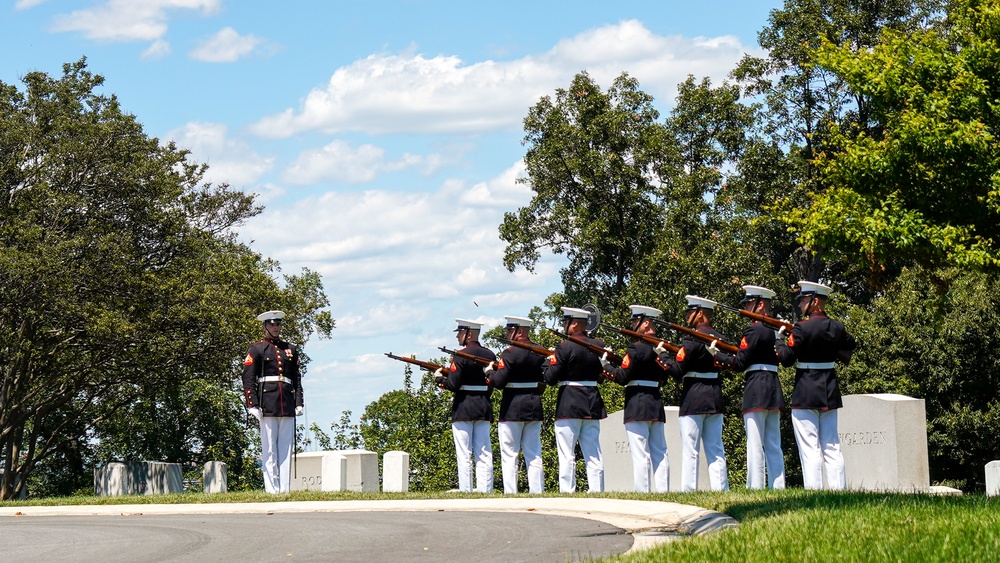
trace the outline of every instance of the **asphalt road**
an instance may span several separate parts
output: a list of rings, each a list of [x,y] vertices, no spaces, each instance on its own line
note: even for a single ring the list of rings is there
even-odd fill
[[[158,561],[304,561],[371,562],[392,561],[508,562],[512,561],[553,562],[578,561],[623,553],[633,545],[633,537],[623,530],[603,522],[583,518],[533,513],[425,511],[417,512],[328,512],[253,514],[144,514],[139,512],[102,516],[16,516],[2,520],[3,545],[0,560],[21,562]]]

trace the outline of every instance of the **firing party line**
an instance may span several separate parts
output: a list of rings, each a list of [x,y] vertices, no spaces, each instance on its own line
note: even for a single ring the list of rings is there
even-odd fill
[[[592,304],[579,308],[563,307],[562,330],[548,329],[563,340],[552,350],[530,341],[533,320],[524,317],[506,316],[506,335],[499,340],[508,346],[499,356],[479,343],[482,323],[456,318],[457,349],[439,348],[453,357],[449,366],[388,353],[389,357],[433,373],[436,385],[453,393],[451,416],[460,491],[493,492],[493,457],[490,432],[494,414],[490,398],[494,389],[502,391],[497,422],[504,494],[517,494],[518,454],[523,452],[529,493],[543,493],[544,479],[540,433],[543,420],[542,394],[546,386],[557,386],[554,431],[558,455],[559,492],[570,493],[577,491],[575,449],[578,444],[585,461],[588,493],[604,491],[604,466],[599,440],[601,420],[608,416],[598,385],[608,380],[624,387],[624,421],[631,457],[635,492],[665,492],[670,488],[662,385],[670,379],[680,381],[679,427],[681,442],[681,492],[698,489],[699,449],[704,447],[711,491],[729,490],[728,472],[722,438],[724,412],[721,371],[744,372],[743,416],[747,443],[747,488],[785,488],[785,474],[779,423],[780,412],[789,408],[806,490],[825,488],[837,490],[847,487],[836,416],[842,404],[835,362],[849,363],[856,343],[841,322],[827,317],[824,308],[832,290],[828,285],[802,280],[792,310],[798,319],[794,324],[771,316],[774,290],[747,284],[740,308],[729,307],[696,295],[688,295],[683,325],[663,320],[659,308],[632,304],[629,329],[600,323],[600,313]],[[751,320],[736,346],[711,326],[716,309],[735,311]],[[621,357],[593,335],[599,328],[616,331],[634,340]],[[796,367],[790,404],[786,403],[778,376],[778,366]],[[666,328],[684,336],[677,345],[657,333]]]

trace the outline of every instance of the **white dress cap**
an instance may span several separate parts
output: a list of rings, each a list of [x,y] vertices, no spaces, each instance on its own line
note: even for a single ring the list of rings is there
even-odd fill
[[[455,320],[458,325],[458,327],[455,331],[466,329],[476,330],[480,330],[483,325],[480,323],[474,321],[456,318]]]
[[[800,288],[799,297],[814,294],[822,296],[829,296],[833,291],[831,287],[814,282],[802,280],[798,282]]]
[[[651,307],[640,305],[630,305],[631,312],[632,316],[636,316],[643,315],[649,317],[659,317],[662,312],[661,310]]]
[[[258,321],[266,321],[274,319],[282,319],[285,317],[285,313],[279,310],[273,310],[262,313],[256,317]]]
[[[506,316],[505,319],[507,327],[515,326],[526,327],[530,327],[535,323],[529,318],[513,316]]]
[[[569,317],[577,319],[585,319],[589,318],[591,312],[585,309],[576,308],[562,307],[564,317]]]
[[[756,298],[758,297],[766,299],[773,299],[777,293],[763,286],[746,285],[742,287],[746,293],[746,297],[751,298]]]
[[[713,310],[717,304],[717,302],[701,297],[693,295],[686,295],[685,298],[687,300],[688,308],[700,307]]]

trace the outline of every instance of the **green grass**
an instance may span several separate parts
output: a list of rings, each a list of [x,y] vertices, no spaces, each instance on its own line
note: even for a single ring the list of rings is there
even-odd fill
[[[744,561],[749,562],[796,561],[963,561],[977,562],[1000,561],[1000,497],[988,498],[983,495],[941,496],[847,492],[826,492],[791,489],[783,491],[753,491],[737,490],[726,493],[682,493],[659,494],[618,493],[596,496],[637,500],[674,502],[699,506],[728,514],[740,522],[740,528],[674,542],[637,554],[604,560],[617,562],[684,561]],[[151,504],[272,502],[289,501],[482,498],[481,494],[435,493],[337,493],[306,491],[272,496],[261,491],[218,494],[193,493],[169,495],[108,497],[79,496],[0,502],[0,506]]]

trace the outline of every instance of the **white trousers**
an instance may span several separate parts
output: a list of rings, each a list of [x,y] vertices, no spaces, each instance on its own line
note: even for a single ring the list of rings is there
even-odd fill
[[[544,488],[544,478],[540,435],[541,421],[503,421],[498,423],[498,432],[504,492],[506,494],[517,494],[518,455],[522,448],[526,465],[529,493],[536,494],[542,493]]]
[[[578,441],[586,463],[588,484],[588,492],[604,492],[604,474],[602,454],[599,441],[600,427],[600,421],[592,419],[561,419],[555,421],[554,426],[559,462],[559,479],[560,493],[572,493],[576,491],[576,468],[575,447]]]
[[[493,463],[490,433],[491,421],[481,420],[474,421],[454,421],[452,426],[457,462],[459,490],[463,492],[472,492],[472,467],[471,458],[475,458],[476,492],[493,493]]]
[[[290,465],[294,436],[294,417],[265,417],[260,420],[260,427],[262,466],[265,491],[270,494],[287,493],[290,489]]]
[[[722,439],[723,421],[723,414],[680,415],[679,423],[682,445],[682,479],[681,488],[682,492],[696,491],[698,486],[699,446],[703,445],[707,457],[710,487],[714,491],[729,491],[727,467]]]
[[[667,456],[667,447],[664,430],[664,423],[655,421],[638,421],[624,423],[630,448],[633,473],[634,491],[639,492],[651,492],[651,484],[653,492],[667,492],[669,488],[669,462]]]
[[[825,411],[810,409],[792,409],[793,428],[802,468],[805,489],[822,489],[825,467],[827,488],[831,490],[842,490],[846,488],[846,476],[844,460],[840,447],[837,408]]]
[[[743,414],[747,440],[747,477],[746,486],[750,489],[764,489],[765,485],[773,489],[785,489],[785,475],[783,454],[781,448],[779,411],[761,410],[756,410]]]

